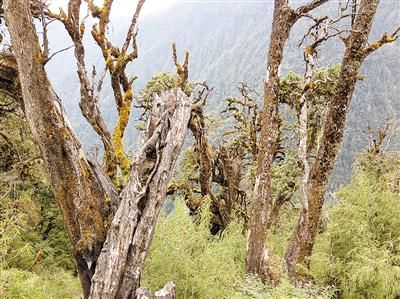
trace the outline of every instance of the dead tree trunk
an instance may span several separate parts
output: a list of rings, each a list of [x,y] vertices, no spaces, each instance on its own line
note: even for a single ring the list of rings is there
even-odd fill
[[[269,205],[268,202],[271,195],[271,187],[272,166],[276,150],[278,135],[279,117],[278,113],[279,101],[279,68],[282,62],[284,46],[289,36],[290,30],[298,19],[311,10],[328,1],[326,0],[314,0],[294,10],[288,6],[288,0],[275,0],[274,10],[267,68],[268,76],[265,82],[264,91],[264,105],[261,117],[261,129],[257,162],[257,167],[253,197],[248,228],[248,235],[246,268],[247,272],[263,276],[263,266]]]
[[[287,263],[291,269],[291,273],[294,274],[294,267],[299,263],[303,263],[311,254],[317,232],[328,181],[333,169],[343,137],[346,117],[357,80],[358,73],[362,63],[369,54],[382,46],[383,44],[392,42],[397,39],[397,35],[400,30],[400,27],[396,29],[393,34],[389,34],[385,33],[379,40],[366,47],[374,16],[376,12],[379,0],[362,0],[350,34],[345,40],[346,49],[344,55],[342,63],[342,67],[336,87],[336,89],[329,108],[316,160],[311,169],[307,187],[308,209],[307,214],[303,211],[299,221],[306,218],[305,225],[298,225],[295,231],[287,250],[285,257]]]
[[[88,162],[75,135],[72,130],[66,118],[57,96],[52,88],[44,69],[40,47],[33,24],[27,1],[23,0],[6,0],[3,5],[6,22],[12,41],[15,56],[19,70],[23,70],[19,75],[26,116],[33,135],[40,148],[47,172],[63,217],[65,225],[72,243],[85,295],[87,298],[97,258],[100,253],[104,241],[106,237],[107,227],[106,223],[109,215],[109,209],[105,200],[106,196],[113,197],[114,193],[107,194],[106,190],[113,190],[112,185],[105,187],[98,179]]]
[[[183,143],[185,137],[190,116],[191,100],[179,89],[175,95],[170,92],[162,94],[161,97],[156,97],[148,127],[141,147],[133,162],[129,181],[121,194],[121,203],[115,215],[105,243],[97,263],[96,272],[92,280],[91,298],[131,298],[139,286],[141,272],[153,234],[157,218],[166,196],[168,180]],[[172,110],[167,108],[167,100],[173,96],[176,100],[176,106]]]

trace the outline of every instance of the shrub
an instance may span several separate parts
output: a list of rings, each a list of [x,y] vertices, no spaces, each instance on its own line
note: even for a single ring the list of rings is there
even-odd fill
[[[283,280],[276,286],[264,284],[256,277],[252,277],[248,276],[244,281],[232,299],[279,299],[283,298],[288,299],[308,299],[313,298],[324,299],[328,299],[333,297],[335,289],[331,287],[321,287],[310,283],[299,286],[296,287],[287,280]]]
[[[144,285],[155,291],[161,288],[169,281],[174,281],[177,286],[177,298],[229,298],[240,283],[244,274],[245,239],[242,233],[242,226],[236,222],[232,223],[222,234],[215,236],[211,235],[209,226],[211,215],[207,204],[202,210],[198,223],[193,222],[188,210],[183,202],[177,202],[174,211],[168,215],[162,215],[159,219],[148,259],[146,263],[142,281]]]
[[[21,298],[19,299],[29,298],[40,299],[81,298],[82,292],[79,279],[60,269],[56,272],[49,272],[38,275],[32,272],[17,269],[13,268],[14,269],[8,269],[3,271],[0,276],[0,293],[2,298],[7,299]]]
[[[393,191],[392,184],[396,180],[392,165],[397,165],[391,156],[384,158],[378,156],[380,163],[366,163],[365,159],[371,160],[371,156],[362,157],[355,175],[350,184],[342,189],[337,195],[341,201],[330,213],[330,222],[326,232],[318,239],[311,264],[311,270],[318,281],[322,283],[335,283],[341,291],[344,298],[395,298],[400,295],[400,218],[398,214],[400,210],[399,192]],[[397,183],[400,177],[397,167]]]

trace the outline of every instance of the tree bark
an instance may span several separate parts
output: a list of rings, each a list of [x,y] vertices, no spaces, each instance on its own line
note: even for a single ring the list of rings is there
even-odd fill
[[[153,235],[156,221],[166,196],[168,180],[179,153],[185,137],[190,116],[191,106],[191,99],[179,89],[176,93],[171,91],[162,94],[153,104],[152,114],[149,123],[142,145],[133,161],[129,180],[121,195],[121,203],[114,217],[102,251],[97,263],[96,273],[93,278],[90,298],[131,298],[135,296],[136,290],[139,286],[141,272]],[[173,96],[176,100],[176,108],[171,109],[167,108],[167,100]]]
[[[342,63],[342,67],[337,84],[336,89],[329,108],[316,160],[311,168],[309,180],[307,186],[308,209],[307,213],[303,210],[298,224],[288,247],[285,257],[287,263],[291,269],[290,271],[293,276],[296,264],[305,262],[306,258],[310,256],[312,251],[317,231],[329,178],[332,172],[344,134],[345,123],[347,114],[357,80],[357,76],[362,63],[366,57],[365,52],[365,48],[379,0],[362,0],[352,30],[346,42],[346,49]]]
[[[113,198],[115,193],[107,194],[107,190],[97,178],[93,170],[90,166],[72,129],[66,118],[59,99],[48,80],[43,64],[42,56],[27,0],[6,0],[3,5],[6,23],[11,37],[15,56],[19,71],[19,77],[27,120],[33,136],[40,148],[49,179],[64,219],[65,226],[70,237],[76,259],[85,297],[87,297],[89,292],[91,279],[94,273],[96,261],[106,236],[109,208],[106,204],[106,197]]]
[[[287,5],[289,1],[281,1],[277,0],[275,3],[272,25],[271,39],[268,57],[268,77],[265,83],[264,90],[264,106],[261,118],[261,128],[259,150],[257,160],[257,169],[253,197],[248,225],[248,241],[247,248],[246,269],[248,273],[257,274],[262,277],[267,225],[268,205],[268,200],[270,197],[270,191],[272,167],[278,135],[279,77],[279,69],[283,56],[283,50],[291,28],[296,21],[296,17],[291,13],[290,9]]]
[[[301,94],[299,103],[300,107],[299,121],[300,139],[298,150],[298,157],[300,162],[302,173],[300,185],[300,194],[302,207],[299,220],[297,225],[296,232],[299,231],[300,236],[294,233],[293,238],[302,238],[305,240],[309,239],[305,228],[308,226],[309,204],[307,189],[310,171],[310,166],[308,162],[308,152],[307,148],[308,136],[308,110],[307,103],[309,87],[311,83],[314,72],[314,66],[313,49],[309,48],[306,48],[304,55],[306,66],[305,80],[302,94]],[[295,262],[299,253],[298,250],[294,250],[288,253],[285,257],[289,277],[293,277],[295,272]],[[292,248],[297,249],[297,247]]]
[[[268,219],[269,202],[271,194],[271,186],[272,166],[276,150],[279,133],[279,117],[278,113],[279,103],[279,70],[282,60],[285,43],[289,36],[291,29],[298,19],[312,10],[327,2],[329,0],[313,0],[293,10],[288,5],[288,0],[275,0],[267,67],[267,79],[264,85],[264,105],[261,117],[261,128],[256,176],[249,222],[246,264],[246,272],[263,276],[266,234]]]

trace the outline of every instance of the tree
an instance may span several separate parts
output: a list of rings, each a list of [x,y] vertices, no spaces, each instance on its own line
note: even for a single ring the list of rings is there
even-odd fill
[[[123,132],[127,124],[132,98],[131,86],[134,77],[128,78],[125,73],[127,63],[138,56],[135,41],[137,19],[144,1],[140,1],[129,28],[127,38],[121,49],[114,46],[104,37],[112,2],[106,0],[101,9],[88,0],[87,3],[93,16],[99,19],[99,24],[92,29],[92,35],[103,51],[106,67],[109,72],[119,114],[119,118],[112,143],[97,108],[98,94],[103,77],[90,83],[84,61],[84,51],[82,40],[85,26],[80,20],[80,0],[69,0],[67,13],[61,10],[59,14],[53,14],[44,7],[42,2],[29,3],[23,0],[5,0],[3,6],[5,20],[11,39],[19,76],[19,81],[26,117],[33,136],[40,148],[46,170],[65,223],[73,248],[84,292],[85,298],[122,298],[135,297],[139,286],[140,275],[151,241],[156,221],[165,198],[169,176],[182,146],[190,116],[190,97],[177,88],[154,98],[153,108],[149,112],[148,124],[136,156],[130,160],[124,153],[122,147]],[[62,21],[74,43],[81,89],[81,110],[95,130],[102,138],[105,150],[105,170],[84,154],[63,110],[60,100],[48,80],[44,65],[50,59],[45,31],[42,50],[32,20],[32,14],[40,18],[45,30],[47,17]],[[115,179],[119,172],[123,176],[119,179]],[[127,53],[129,46],[133,47],[132,52]]]
[[[330,101],[329,108],[325,122],[319,148],[317,154],[316,159],[311,167],[308,180],[304,182],[303,207],[300,216],[298,224],[294,232],[286,253],[285,258],[288,268],[289,275],[293,277],[295,273],[296,264],[304,262],[306,258],[310,256],[318,230],[318,225],[324,200],[329,178],[332,172],[344,134],[344,128],[347,114],[358,77],[359,70],[366,57],[384,44],[392,42],[397,39],[397,35],[400,30],[400,26],[391,34],[386,33],[377,41],[372,43],[368,43],[368,38],[379,2],[378,0],[362,0],[359,5],[357,14],[349,34],[344,40],[346,49],[343,58],[341,70],[335,87],[335,91]]]
[[[183,169],[189,169],[182,178],[176,179],[170,187],[170,192],[175,192],[179,190],[183,193],[188,206],[193,214],[197,213],[203,204],[205,198],[210,198],[212,215],[211,231],[214,235],[225,229],[231,220],[238,214],[246,218],[246,193],[241,183],[244,177],[249,170],[249,166],[253,165],[257,143],[256,133],[259,129],[257,122],[257,107],[252,98],[254,91],[242,82],[239,88],[240,97],[227,99],[227,107],[223,112],[228,118],[233,118],[233,129],[224,132],[224,137],[231,137],[229,141],[222,140],[218,146],[213,146],[209,139],[204,110],[208,96],[212,90],[204,82],[193,107],[189,127],[194,137],[194,146],[186,152],[186,158],[183,162]],[[189,157],[194,157],[191,162]]]
[[[304,54],[306,65],[305,81],[297,105],[299,115],[301,136],[299,147],[299,155],[300,163],[303,173],[300,188],[302,206],[299,221],[287,250],[285,257],[289,275],[294,277],[296,264],[305,260],[311,253],[317,230],[328,180],[333,168],[344,132],[345,119],[358,76],[358,72],[362,62],[369,54],[379,48],[384,44],[395,41],[400,28],[396,29],[392,34],[385,33],[379,40],[369,46],[365,46],[379,0],[363,0],[358,7],[357,15],[354,15],[354,4],[350,14],[340,15],[338,19],[331,19],[327,16],[317,18],[308,13],[313,9],[325,3],[327,1],[312,1],[296,9],[288,8],[288,1],[275,1],[270,47],[268,57],[268,78],[265,84],[264,93],[264,104],[261,122],[260,146],[257,162],[257,172],[254,189],[253,200],[249,223],[247,261],[247,271],[264,277],[264,261],[268,256],[265,246],[265,240],[270,206],[272,165],[274,161],[273,155],[277,137],[279,98],[280,90],[278,72],[282,60],[284,44],[294,23],[303,15],[314,21],[315,25],[310,28],[308,34],[314,34],[315,41],[306,48]],[[329,100],[329,106],[316,159],[311,168],[309,162],[308,143],[307,139],[308,133],[307,108],[314,66],[313,60],[318,46],[324,41],[337,35],[342,38],[346,47],[340,74],[335,87],[335,92]],[[338,30],[334,25],[343,18],[351,16],[353,25],[350,30]],[[350,7],[348,2],[343,11]],[[345,33],[349,33],[347,37],[341,36]],[[314,144],[315,137],[310,141]]]
[[[264,86],[264,105],[261,117],[261,122],[260,143],[257,160],[257,168],[251,209],[250,214],[248,234],[247,259],[246,272],[263,276],[266,234],[268,219],[269,202],[271,194],[271,183],[272,165],[274,160],[278,136],[278,132],[279,118],[278,114],[279,108],[279,68],[282,62],[284,46],[287,39],[293,26],[303,15],[325,3],[328,0],[314,0],[295,9],[288,7],[288,0],[281,1],[275,0],[271,37],[269,48],[267,68],[268,74]]]

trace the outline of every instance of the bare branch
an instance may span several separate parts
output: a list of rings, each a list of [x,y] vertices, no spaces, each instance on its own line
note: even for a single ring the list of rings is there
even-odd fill
[[[187,50],[185,53],[185,60],[183,65],[182,65],[178,62],[177,55],[176,45],[174,42],[172,45],[173,56],[173,60],[176,67],[177,74],[179,78],[179,84],[181,87],[187,82],[188,76],[188,69],[189,57],[189,53]]]
[[[305,4],[299,7],[295,10],[295,13],[298,15],[302,15],[306,14],[312,10],[324,4],[330,0],[312,0],[312,1]]]
[[[146,0],[139,0],[138,4],[137,5],[135,13],[132,19],[130,27],[129,27],[125,42],[122,48],[121,55],[125,55],[127,51],[132,39],[133,52],[136,59],[137,55],[137,46],[136,42],[137,28],[137,22],[140,12],[145,1]]]
[[[390,129],[391,131],[392,124],[390,121],[386,121],[386,122],[383,128],[380,128],[376,130],[374,129],[369,125],[368,124],[367,130],[362,132],[367,134],[370,141],[370,146],[367,151],[371,154],[376,155],[380,153],[382,149],[382,147],[389,134]]]
[[[197,83],[196,85],[204,87],[198,91],[198,94],[194,100],[194,104],[201,102],[202,107],[203,106],[205,106],[209,95],[214,89],[214,87],[209,87],[206,81],[205,81],[201,83]]]
[[[72,48],[73,47],[75,46],[73,45],[70,46],[65,48],[57,51],[53,53],[45,59],[43,63],[45,64],[52,59],[52,58],[58,54],[68,50]]]

